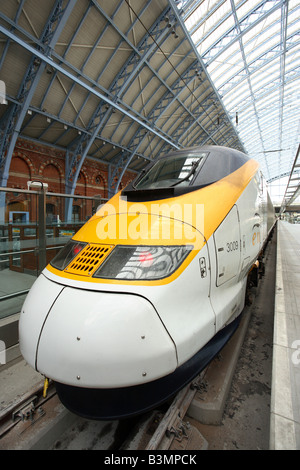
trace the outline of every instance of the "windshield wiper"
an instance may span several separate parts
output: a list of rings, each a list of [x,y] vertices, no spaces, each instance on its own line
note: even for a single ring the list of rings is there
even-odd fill
[[[134,185],[133,181],[131,184],[134,190],[137,190],[136,185],[137,184],[138,184],[144,175],[146,171],[145,167],[144,169],[141,170],[141,172],[138,177]]]
[[[170,186],[171,187],[173,187],[189,179],[195,172],[201,160],[200,158],[198,161],[196,161],[192,162],[192,167],[190,171],[187,175],[187,176],[181,179],[175,183]]]

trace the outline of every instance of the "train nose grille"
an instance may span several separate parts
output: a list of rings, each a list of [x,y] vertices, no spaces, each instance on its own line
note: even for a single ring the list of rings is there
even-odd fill
[[[91,276],[108,255],[112,250],[115,246],[108,245],[92,244],[88,244],[79,254],[69,265],[65,270],[68,273],[86,276]]]

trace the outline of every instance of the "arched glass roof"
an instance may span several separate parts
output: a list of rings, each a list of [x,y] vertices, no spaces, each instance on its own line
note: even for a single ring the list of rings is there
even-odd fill
[[[176,2],[182,19],[225,106],[235,125],[242,143],[249,155],[261,163],[263,173],[268,181],[290,173],[299,143],[300,118],[300,0],[187,0]]]
[[[300,75],[299,34],[300,0],[144,0],[136,3],[131,0],[46,0],[22,0],[0,3],[0,186],[6,186],[15,145],[19,138],[29,139],[62,149],[65,156],[65,191],[74,194],[80,169],[87,158],[97,160],[107,170],[109,194],[115,194],[126,171],[138,173],[152,160],[172,149],[196,145],[222,145],[246,151],[261,163],[263,172],[268,182],[291,173],[299,143]],[[297,174],[298,163],[293,166]]]

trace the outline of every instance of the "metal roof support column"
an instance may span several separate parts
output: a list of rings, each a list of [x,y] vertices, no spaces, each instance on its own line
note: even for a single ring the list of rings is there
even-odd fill
[[[222,107],[223,113],[228,120],[230,126],[232,127],[233,131],[236,135],[237,141],[241,142],[238,134],[231,121],[230,117],[220,97],[218,92],[206,70],[206,66],[204,64],[203,60],[198,51],[190,36],[182,19],[179,11],[174,0],[168,0],[169,3],[176,17],[178,22],[185,33],[188,40],[194,52],[200,63],[202,68],[205,72],[210,85],[218,99]],[[241,148],[243,148],[242,141],[241,143]]]
[[[288,14],[288,1],[285,1],[282,7],[282,11],[281,16],[282,14],[281,33],[281,46],[280,71],[280,106],[279,104],[280,123],[279,138],[280,140],[279,145],[279,149],[283,148],[282,147],[282,136],[283,118],[284,100],[285,82],[286,60],[286,44],[287,36]],[[281,152],[280,151],[279,156],[278,168],[280,169]]]
[[[160,117],[179,96],[186,86],[186,79],[194,80],[195,73],[195,69],[199,67],[198,61],[195,61],[173,85],[163,96],[157,104],[151,111],[148,117],[149,122],[154,126]],[[122,161],[118,163],[112,171],[114,177],[108,182],[112,184],[108,188],[111,195],[116,193],[124,175],[144,139],[149,134],[142,132],[144,128],[140,127],[132,139],[128,147],[133,149],[126,160],[122,159]],[[181,147],[173,145],[178,149]],[[181,85],[183,81],[185,85]],[[118,178],[116,182],[116,177]]]
[[[179,100],[179,97],[182,91],[186,89],[195,79],[196,73],[201,68],[198,61],[196,59],[175,82],[172,86],[168,88],[166,92],[152,110],[148,117],[149,122],[154,126],[158,120],[167,110],[175,100]],[[132,139],[129,148],[132,148],[132,152],[125,162],[125,166],[119,164],[114,168],[113,172],[116,177],[118,175],[117,183],[113,177],[111,180],[112,187],[110,189],[111,195],[116,192],[124,174],[147,134],[141,132],[143,128],[139,128],[135,135]],[[196,122],[205,133],[205,131],[198,120],[191,114],[189,118],[193,120],[193,124]],[[179,149],[180,147],[179,143],[172,147]],[[178,138],[174,137],[174,142],[178,142]]]
[[[108,191],[109,197],[113,196],[118,190],[119,185],[131,161],[138,151],[139,148],[144,139],[148,134],[148,133],[144,128],[140,127],[136,134],[135,134],[131,140],[128,148],[131,150],[129,154],[128,153],[121,156],[114,168],[110,170],[111,176],[108,181]]]
[[[109,92],[113,94],[116,103],[115,108],[118,109],[117,103],[126,91],[146,62],[149,57],[168,33],[165,27],[161,27],[162,18],[165,16],[165,11],[156,21],[150,31],[155,38],[154,43],[150,35],[146,35],[134,51],[113,82]],[[66,189],[70,194],[74,194],[76,184],[80,169],[87,155],[89,150],[95,139],[107,121],[114,106],[109,109],[103,114],[103,108],[104,102],[101,102],[89,123],[88,130],[92,127],[92,131],[90,135],[84,135],[73,153],[73,159],[70,163],[69,171],[66,180]],[[66,220],[71,220],[72,215],[71,210],[72,198],[67,201],[66,216]],[[95,128],[93,125],[94,122],[99,120],[99,112],[101,117],[99,123]],[[86,142],[83,152],[79,152],[79,146],[82,150],[85,143]],[[81,153],[81,157],[78,161],[77,155]],[[110,194],[112,188],[108,187],[108,191]],[[143,129],[149,127],[143,124]],[[113,182],[114,178],[109,180]]]

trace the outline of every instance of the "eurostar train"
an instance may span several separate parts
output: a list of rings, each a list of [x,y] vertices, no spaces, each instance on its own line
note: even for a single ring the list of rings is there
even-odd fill
[[[244,307],[247,281],[274,224],[274,211],[258,163],[239,151],[217,146],[203,146],[177,151],[157,159],[129,185],[101,207],[54,258],[34,283],[22,308],[19,325],[20,347],[25,360],[40,373],[54,382],[61,401],[71,411],[91,419],[118,419],[148,411],[171,397],[196,376],[224,345],[235,330]]]

